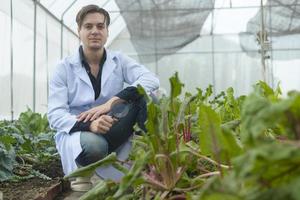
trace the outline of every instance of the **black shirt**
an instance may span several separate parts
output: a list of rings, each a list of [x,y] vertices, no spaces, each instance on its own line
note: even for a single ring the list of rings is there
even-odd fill
[[[88,75],[92,84],[95,94],[95,100],[99,97],[101,89],[101,79],[103,66],[106,60],[106,50],[104,49],[103,55],[100,61],[99,66],[99,70],[97,76],[98,77],[94,77],[92,73],[89,65],[84,55],[82,46],[80,46],[79,51],[80,55],[80,59],[83,67],[85,68]]]
[[[100,61],[99,66],[99,71],[97,77],[93,76],[90,70],[90,67],[84,55],[83,48],[81,45],[79,49],[80,58],[82,65],[85,69],[89,77],[93,87],[95,95],[95,100],[98,98],[101,92],[101,80],[103,68],[104,64],[106,60],[106,50],[104,49],[103,55]],[[136,87],[130,86],[117,93],[119,94],[114,95],[128,102],[133,102],[141,98],[141,96],[138,92]],[[85,122],[80,121],[82,122],[76,122],[74,126],[72,128],[69,133],[75,132],[78,131],[89,131],[89,126],[90,128],[91,121]]]

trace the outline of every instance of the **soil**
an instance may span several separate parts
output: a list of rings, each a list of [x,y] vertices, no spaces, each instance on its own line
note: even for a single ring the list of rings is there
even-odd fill
[[[0,190],[3,194],[3,200],[32,200],[36,199],[40,196],[45,196],[46,192],[50,189],[50,187],[55,185],[61,182],[63,175],[61,164],[59,158],[43,164],[37,165],[33,165],[33,168],[41,173],[46,175],[53,180],[46,180],[36,177],[26,180],[19,182],[0,182]]]

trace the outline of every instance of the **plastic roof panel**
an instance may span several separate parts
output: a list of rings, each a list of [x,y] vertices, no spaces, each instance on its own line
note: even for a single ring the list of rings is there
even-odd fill
[[[109,40],[108,40],[107,44],[111,44],[110,43],[126,26],[122,17],[120,14],[119,9],[114,0],[51,0],[41,0],[40,3],[59,19],[63,19],[63,23],[76,33],[77,33],[76,15],[81,8],[82,7],[86,5],[93,4],[97,5],[100,7],[102,7],[107,10],[110,14],[111,20],[111,24],[109,28],[110,34]]]

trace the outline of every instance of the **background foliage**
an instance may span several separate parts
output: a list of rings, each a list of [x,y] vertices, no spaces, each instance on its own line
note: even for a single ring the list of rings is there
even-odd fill
[[[58,157],[57,155],[53,137],[54,132],[50,130],[46,116],[38,113],[34,113],[29,109],[25,112],[21,113],[18,120],[12,121],[0,121],[0,181],[10,180],[15,181],[32,177],[37,176],[44,178],[48,178],[31,167],[35,164],[41,164]]]

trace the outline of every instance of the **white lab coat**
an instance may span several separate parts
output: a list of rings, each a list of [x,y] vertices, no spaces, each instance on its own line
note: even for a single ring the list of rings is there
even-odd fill
[[[80,132],[75,132],[69,135],[69,132],[76,122],[76,115],[93,107],[104,103],[123,89],[125,82],[131,86],[136,86],[139,84],[148,92],[155,90],[159,87],[159,80],[152,72],[132,59],[118,52],[113,52],[106,49],[107,57],[103,66],[101,82],[101,92],[99,96],[95,101],[94,96],[94,91],[88,75],[81,63],[79,52],[78,50],[75,54],[62,60],[55,69],[52,75],[49,86],[48,116],[50,127],[57,131],[55,138],[56,146],[61,157],[63,170],[66,175],[74,171],[77,167],[75,160],[82,150],[80,143]],[[126,143],[124,146],[128,154],[130,147]],[[123,155],[119,155],[124,158],[124,150]],[[108,172],[104,170],[107,176]],[[123,151],[119,149],[121,153]]]

